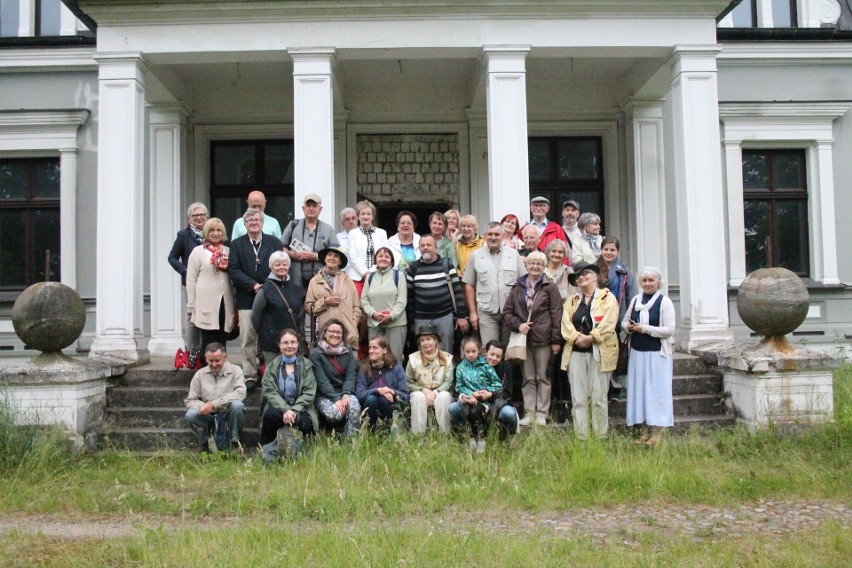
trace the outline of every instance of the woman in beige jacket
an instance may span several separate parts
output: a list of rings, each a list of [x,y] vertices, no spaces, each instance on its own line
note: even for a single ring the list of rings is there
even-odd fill
[[[187,295],[187,310],[192,322],[201,332],[201,342],[200,351],[203,357],[207,344],[215,342],[226,344],[228,333],[233,329],[234,319],[234,303],[228,271],[229,248],[222,244],[227,239],[225,226],[220,219],[213,217],[204,224],[202,231],[204,242],[193,250],[188,259],[186,279]]]
[[[325,248],[318,253],[318,258],[325,266],[311,280],[308,285],[305,306],[306,313],[313,317],[317,317],[317,327],[321,328],[325,322],[332,318],[340,320],[346,328],[348,345],[357,351],[359,342],[359,323],[363,312],[358,293],[352,280],[342,269],[346,267],[348,260],[346,255],[338,249],[332,248]]]

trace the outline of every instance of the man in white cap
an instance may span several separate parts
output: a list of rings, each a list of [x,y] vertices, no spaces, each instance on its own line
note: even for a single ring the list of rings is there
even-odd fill
[[[267,202],[265,195],[260,190],[254,190],[248,194],[247,202],[248,208],[259,209],[263,214],[263,233],[274,236],[280,239],[282,235],[281,229],[277,220],[273,217],[266,214],[265,209]],[[243,218],[241,217],[235,221],[231,235],[231,241],[246,234],[247,230]]]
[[[282,235],[281,240],[291,260],[290,276],[296,284],[306,289],[311,279],[324,266],[319,260],[318,253],[326,248],[338,248],[339,244],[333,227],[318,219],[322,209],[322,201],[319,195],[313,193],[309,193],[304,196],[302,209],[305,216],[303,219],[294,219],[285,229]]]
[[[548,221],[547,214],[550,209],[550,203],[548,199],[542,196],[536,196],[531,199],[530,204],[531,220],[527,226],[534,226],[540,235],[539,250],[544,252],[549,244],[554,240],[561,240],[567,242],[566,236],[561,226],[557,223]],[[564,262],[568,264],[570,259],[566,258]]]

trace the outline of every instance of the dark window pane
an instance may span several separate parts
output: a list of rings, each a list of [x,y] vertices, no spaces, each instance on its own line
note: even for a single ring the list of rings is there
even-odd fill
[[[563,139],[558,142],[558,177],[565,180],[578,179],[598,179],[598,145],[596,140],[570,139]]]
[[[25,253],[27,212],[23,210],[0,210],[0,287],[12,287],[23,288],[32,283],[26,281]]]
[[[33,230],[34,249],[33,253],[34,278],[36,282],[45,280],[45,263],[47,250],[49,251],[50,267],[50,281],[56,281],[60,280],[59,268],[60,264],[60,217],[58,208],[42,208],[33,211]]]
[[[279,223],[283,232],[286,226],[293,218],[295,207],[295,201],[292,189],[288,195],[280,195],[272,196],[268,201],[265,213],[275,218]],[[300,212],[299,217],[304,216]]]
[[[19,14],[20,0],[0,0],[0,37],[14,37],[18,36],[19,18]]]
[[[732,11],[733,25],[737,28],[748,28],[755,27],[755,23],[753,17],[752,6],[753,0],[744,0]]]
[[[251,185],[257,183],[255,152],[255,144],[248,144],[244,145],[214,145],[214,171],[213,184],[218,185],[236,185],[247,184]]]
[[[40,0],[39,13],[39,26],[38,35],[43,36],[59,36],[61,28],[61,18],[60,13],[61,4],[60,0]]]
[[[264,149],[265,175],[265,183],[270,184],[294,184],[294,173],[293,169],[294,165],[293,155],[294,149],[292,144],[269,144]]]
[[[767,240],[770,234],[770,207],[767,201],[745,200],[744,205],[746,264],[746,269],[748,273],[761,268],[771,266],[768,254]]]
[[[774,185],[773,189],[777,190],[784,189],[805,189],[804,170],[804,155],[798,152],[794,153],[788,153],[776,153],[772,155],[772,164],[774,176]]]
[[[743,152],[743,185],[745,190],[750,190],[769,189],[769,182],[768,165],[766,155],[762,153],[748,152]]]
[[[808,260],[807,203],[803,200],[777,200],[776,205],[776,232],[778,243],[778,265],[800,274],[805,274],[809,272]]]
[[[793,14],[791,10],[791,4],[790,0],[772,0],[773,27],[793,27]]]
[[[528,149],[529,155],[529,171],[530,181],[549,181],[551,177],[550,165],[551,167],[550,144],[548,140],[530,140]]]
[[[0,199],[26,199],[27,193],[29,172],[28,163],[24,160],[4,160],[0,162]]]
[[[33,173],[34,177],[34,197],[39,198],[58,199],[60,195],[60,166],[58,160],[39,160],[34,163]]]

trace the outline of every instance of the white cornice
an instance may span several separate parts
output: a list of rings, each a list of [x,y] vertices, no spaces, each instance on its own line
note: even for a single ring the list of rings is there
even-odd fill
[[[88,109],[67,109],[50,111],[38,110],[0,110],[0,129],[23,127],[50,127],[54,128],[71,127],[75,129],[86,122],[90,114]]]
[[[725,122],[731,119],[739,119],[744,118],[754,120],[765,119],[775,121],[782,119],[804,119],[817,120],[822,119],[831,121],[844,115],[849,110],[851,101],[831,101],[823,102],[719,102],[719,115],[721,120]]]
[[[61,71],[96,71],[98,66],[94,58],[96,51],[94,47],[73,47],[71,48],[36,48],[0,50],[0,72],[38,72]]]
[[[101,26],[112,26],[166,23],[203,23],[277,21],[284,19],[291,21],[354,19],[375,20],[404,18],[414,19],[450,17],[455,18],[598,18],[715,18],[730,2],[726,0],[496,0],[473,2],[454,0],[316,0],[309,1],[295,0],[240,2],[225,0],[188,1],[184,0],[163,0],[153,3],[148,0],[78,0],[79,6]]]
[[[717,65],[720,67],[738,65],[745,63],[758,63],[762,65],[817,64],[828,64],[847,63],[852,61],[852,44],[845,42],[830,43],[826,42],[781,42],[763,43],[746,42],[742,43],[721,43],[722,50],[717,57]]]

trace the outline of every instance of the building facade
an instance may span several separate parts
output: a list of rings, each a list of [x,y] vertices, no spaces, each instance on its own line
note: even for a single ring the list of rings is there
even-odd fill
[[[170,356],[182,345],[180,280],[165,260],[190,202],[203,201],[231,227],[249,190],[260,187],[269,197],[268,211],[283,224],[297,213],[302,194],[322,195],[324,220],[335,225],[339,209],[365,197],[375,201],[387,219],[403,207],[425,212],[454,207],[488,221],[510,213],[526,218],[530,195],[546,195],[555,205],[571,197],[602,216],[605,233],[621,238],[623,257],[633,269],[651,264],[661,269],[678,312],[678,344],[684,349],[750,336],[736,314],[736,288],[751,270],[782,265],[802,275],[811,292],[810,314],[794,339],[844,350],[852,333],[852,252],[842,245],[852,240],[852,156],[852,39],[846,0],[688,0],[580,1],[497,0],[472,4],[440,0],[324,1],[268,1],[18,0],[3,3],[0,25],[0,343],[6,354],[22,351],[10,322],[11,304],[24,287],[49,275],[79,290],[90,316],[76,350],[135,361],[152,356]]]

